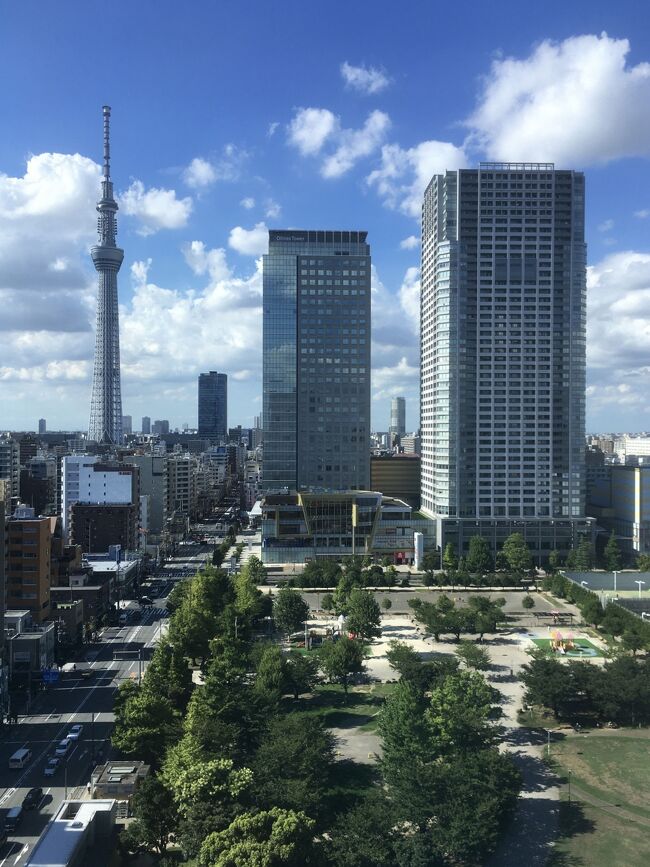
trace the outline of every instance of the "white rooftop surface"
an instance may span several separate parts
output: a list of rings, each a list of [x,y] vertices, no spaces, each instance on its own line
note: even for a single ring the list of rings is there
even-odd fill
[[[45,828],[25,866],[26,867],[68,867],[76,851],[82,845],[97,812],[110,811],[114,805],[114,800],[94,800],[85,802],[79,802],[79,807],[73,818],[69,819],[59,818],[67,812],[72,802],[64,801],[56,816]]]
[[[118,565],[120,573],[128,571],[138,564],[138,560],[121,561],[119,564],[114,561],[95,560],[91,558],[88,558],[88,564],[93,567],[93,570],[99,572],[118,572]]]

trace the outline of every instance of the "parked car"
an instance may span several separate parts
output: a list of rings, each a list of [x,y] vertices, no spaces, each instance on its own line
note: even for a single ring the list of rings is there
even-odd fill
[[[47,777],[53,777],[58,770],[61,764],[61,758],[50,758],[47,762],[44,771],[44,775]]]
[[[140,603],[143,606],[151,606],[153,605],[153,601],[150,596],[141,596]]]
[[[78,741],[83,730],[83,725],[79,724],[74,724],[71,728],[67,735],[67,739],[71,741]]]
[[[23,809],[28,810],[38,808],[43,798],[43,789],[40,787],[35,787],[30,789],[24,798],[22,803]]]
[[[17,806],[10,809],[6,815],[5,820],[5,827],[6,831],[15,831],[21,823],[24,811],[22,806]]]

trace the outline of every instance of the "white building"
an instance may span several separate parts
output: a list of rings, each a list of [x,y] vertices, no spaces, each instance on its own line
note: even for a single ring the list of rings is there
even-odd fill
[[[71,506],[75,503],[94,504],[124,504],[133,502],[133,473],[138,471],[125,468],[121,470],[114,465],[101,464],[99,456],[73,455],[62,458],[62,520],[64,535],[68,536]]]
[[[422,510],[436,520],[437,545],[452,542],[458,552],[466,552],[472,535],[487,537],[495,551],[511,532],[523,532],[538,562],[554,548],[565,551],[575,544],[575,532],[585,532],[585,379],[586,249],[584,239],[584,176],[579,172],[555,170],[553,164],[482,163],[478,169],[465,169],[434,176],[425,192],[422,215],[421,361]]]

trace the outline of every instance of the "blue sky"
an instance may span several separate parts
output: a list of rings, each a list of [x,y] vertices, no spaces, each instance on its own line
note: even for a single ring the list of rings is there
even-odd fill
[[[374,259],[373,427],[386,429],[390,395],[406,395],[408,428],[418,427],[418,202],[431,173],[488,159],[543,160],[586,171],[589,256],[589,361],[588,430],[650,430],[648,375],[650,368],[650,23],[642,3],[552,2],[543,5],[415,2],[329,3],[206,2],[39,2],[0,2],[0,386],[0,429],[34,428],[41,415],[52,429],[87,427],[94,325],[94,276],[87,251],[94,240],[102,103],[112,105],[113,180],[120,197],[119,239],[126,252],[120,276],[124,412],[195,425],[197,372],[214,368],[230,374],[229,422],[249,425],[261,406],[261,281],[258,263],[267,227],[367,228]]]

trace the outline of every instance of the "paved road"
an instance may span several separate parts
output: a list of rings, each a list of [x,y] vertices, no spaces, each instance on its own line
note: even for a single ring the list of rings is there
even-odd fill
[[[110,757],[110,737],[114,722],[113,706],[116,689],[127,678],[137,679],[140,670],[145,668],[153,646],[168,625],[166,597],[189,563],[192,575],[206,556],[207,546],[193,550],[169,561],[159,588],[160,595],[151,607],[141,609],[141,619],[123,627],[109,627],[102,632],[99,642],[87,646],[86,656],[93,673],[88,679],[76,674],[63,675],[59,683],[49,687],[33,701],[30,715],[20,717],[18,723],[0,732],[0,809],[3,813],[22,802],[28,790],[36,785],[43,788],[44,796],[39,808],[25,813],[21,824],[0,849],[0,867],[20,867],[48,822],[66,797],[83,797],[93,765]],[[44,768],[59,742],[76,722],[84,726],[81,738],[71,749],[54,778],[45,778]],[[23,746],[32,750],[32,760],[23,770],[8,769],[9,757]],[[130,601],[124,604],[127,609],[140,609],[136,602]]]

